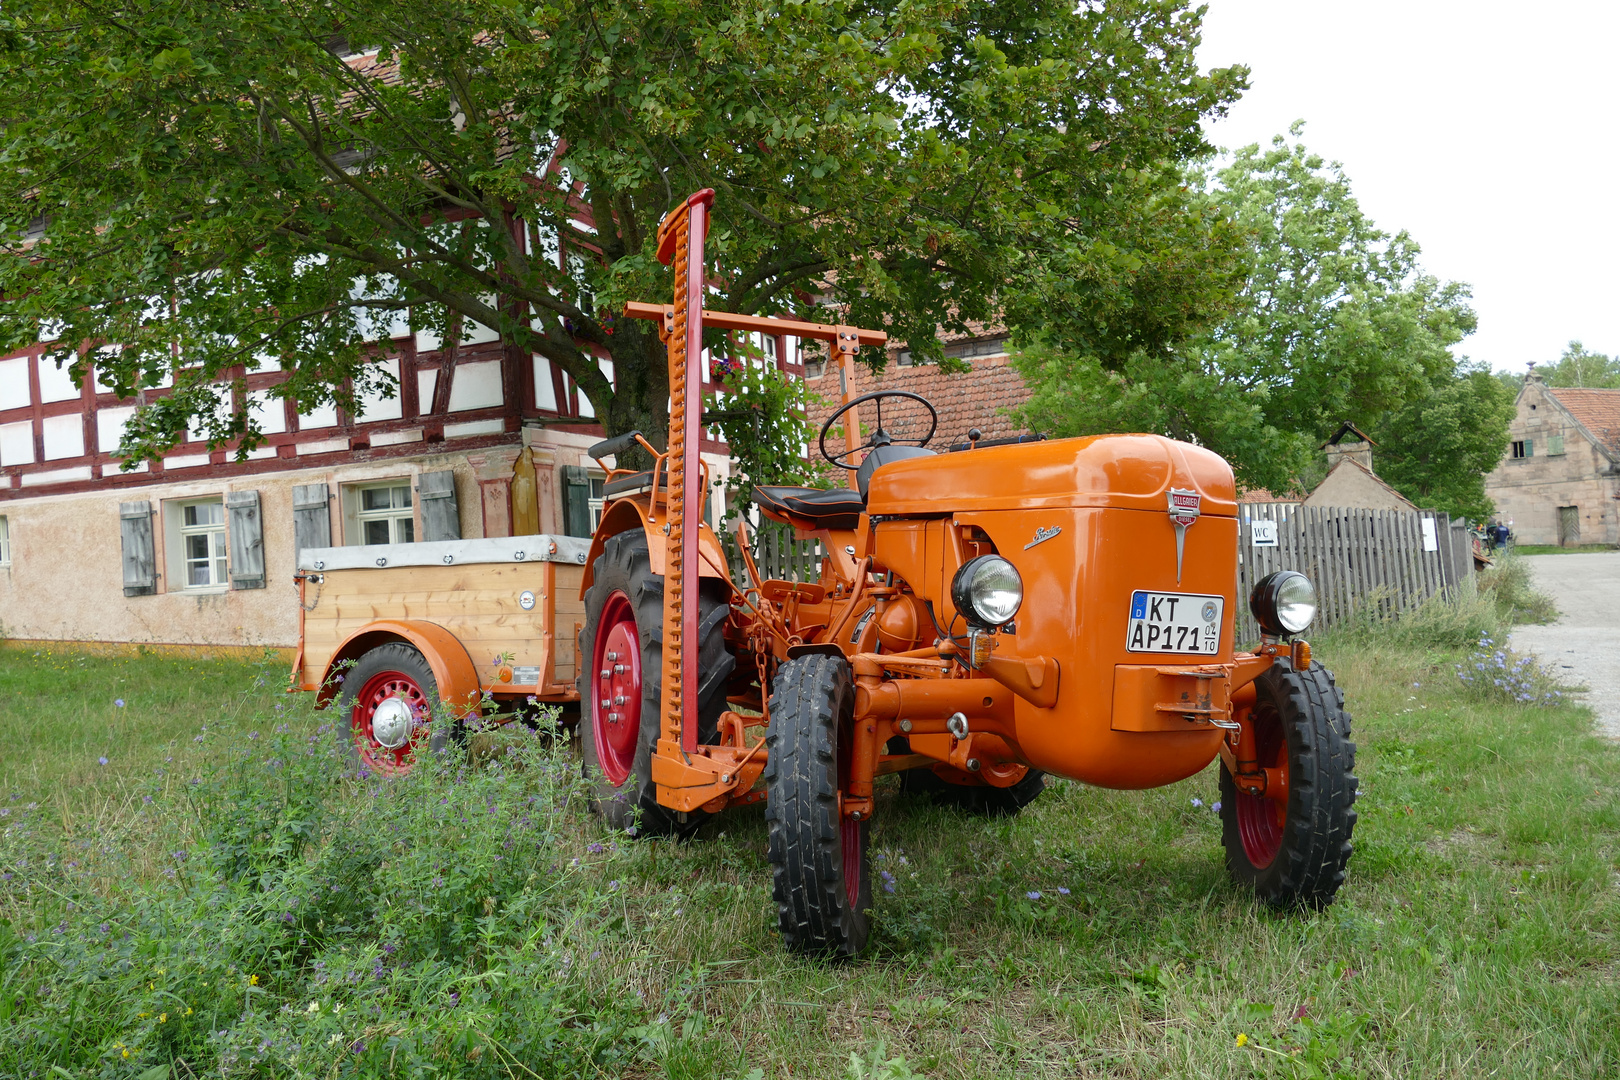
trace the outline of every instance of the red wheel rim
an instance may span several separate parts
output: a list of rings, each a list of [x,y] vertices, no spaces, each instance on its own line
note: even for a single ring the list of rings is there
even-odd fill
[[[630,777],[638,744],[642,691],[639,639],[633,606],[624,591],[615,591],[606,599],[593,642],[592,671],[595,680],[591,706],[592,729],[599,766],[609,783],[617,788]]]
[[[1257,870],[1270,866],[1281,849],[1286,818],[1286,803],[1282,800],[1238,791],[1235,796],[1236,821],[1240,840],[1249,861]],[[1266,769],[1280,769],[1284,780],[1288,778],[1288,759],[1284,734],[1280,717],[1273,706],[1257,705],[1253,714],[1258,765]]]
[[[431,707],[426,694],[413,677],[400,671],[383,671],[367,681],[356,696],[351,713],[351,731],[358,754],[364,766],[375,773],[392,774],[408,771],[418,744],[428,736]],[[411,725],[408,737],[400,744],[390,747],[379,739],[379,708],[386,715],[399,707],[389,702],[401,702],[409,711]],[[396,739],[384,733],[391,743]]]
[[[856,910],[860,901],[860,888],[863,865],[861,849],[861,822],[848,815],[840,813],[840,835],[841,859],[846,895],[851,910]],[[852,749],[853,735],[852,725],[840,725],[837,737],[838,791],[847,791],[852,770],[853,753]]]

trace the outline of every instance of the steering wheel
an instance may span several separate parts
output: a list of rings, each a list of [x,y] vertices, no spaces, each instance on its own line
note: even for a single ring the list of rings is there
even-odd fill
[[[917,393],[901,390],[880,390],[867,393],[850,401],[835,412],[825,421],[820,434],[820,449],[825,459],[843,469],[854,471],[860,467],[848,460],[856,454],[889,445],[906,445],[925,446],[937,429],[937,412],[930,402]],[[855,448],[838,455],[829,453],[826,441],[829,431],[845,413],[868,401],[877,402],[877,424],[875,432],[868,441]],[[930,415],[930,428],[920,440],[907,439],[895,440],[882,427],[881,403],[884,398],[897,398],[910,399],[921,403]]]

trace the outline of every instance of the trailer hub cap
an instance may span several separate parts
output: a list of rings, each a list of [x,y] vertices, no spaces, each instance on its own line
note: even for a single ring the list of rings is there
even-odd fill
[[[383,747],[390,750],[398,749],[407,742],[414,726],[414,719],[410,706],[398,696],[391,696],[378,704],[372,718],[372,737]]]
[[[385,773],[401,772],[406,769],[420,736],[425,735],[430,711],[429,701],[421,686],[409,675],[398,670],[380,672],[367,681],[355,697],[351,715],[351,727],[357,751],[369,770]]]
[[[606,779],[615,787],[622,784],[630,777],[638,744],[642,695],[640,652],[634,609],[624,591],[615,591],[605,602],[593,644],[592,668],[597,674],[592,696],[592,729],[600,767]]]

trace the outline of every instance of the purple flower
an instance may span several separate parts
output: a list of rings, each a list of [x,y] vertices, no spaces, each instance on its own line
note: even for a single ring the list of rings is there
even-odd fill
[[[1222,808],[1222,803],[1219,801],[1215,801],[1211,806],[1211,810],[1218,813]]]
[[[345,675],[341,674],[335,675],[335,682],[342,684],[345,680]]]
[[[1200,808],[1204,805],[1201,799],[1194,797],[1190,800],[1192,807],[1196,808]]]
[[[103,756],[98,759],[100,765],[104,766],[108,764],[108,757]]]
[[[248,734],[247,738],[251,741],[256,740],[259,736],[259,732],[253,731]]]
[[[115,699],[114,703],[115,707],[120,708],[125,708],[125,701],[119,697],[119,699]]]
[[[597,854],[605,852],[605,845],[599,842],[594,842],[587,846],[587,853]]]
[[[1037,890],[1031,890],[1026,893],[1026,898],[1030,900],[1038,900],[1042,898],[1042,893]]]
[[[1066,896],[1070,895],[1071,891],[1066,887],[1059,886],[1056,891],[1061,895]]]
[[[349,1045],[348,1049],[353,1054],[358,1055],[364,1052],[366,1048],[366,1044],[361,1040],[357,1039]]]
[[[143,803],[149,804],[153,801],[153,797],[149,794],[143,796]]]
[[[617,890],[620,884],[619,880],[613,880],[608,883],[608,888],[610,891]]]

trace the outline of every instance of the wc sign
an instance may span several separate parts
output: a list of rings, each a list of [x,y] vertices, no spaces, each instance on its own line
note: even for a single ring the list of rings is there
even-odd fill
[[[1251,547],[1278,547],[1278,524],[1276,520],[1256,519],[1251,519],[1250,523],[1251,539]]]

